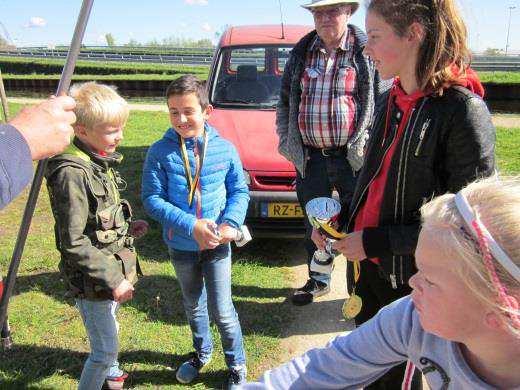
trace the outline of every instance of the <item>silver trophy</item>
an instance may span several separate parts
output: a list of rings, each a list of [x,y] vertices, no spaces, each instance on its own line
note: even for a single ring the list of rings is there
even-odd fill
[[[233,240],[235,243],[237,247],[241,247],[248,243],[248,242],[252,240],[252,236],[247,226],[246,225],[242,225],[238,228],[234,230],[236,230],[236,235],[234,239]],[[208,224],[209,229],[218,237],[220,237],[220,234],[218,230],[216,225],[210,224]]]
[[[333,263],[335,255],[331,245],[338,239],[344,237],[344,234],[337,232],[333,225],[336,221],[341,209],[340,203],[336,199],[325,197],[319,197],[311,200],[306,204],[305,208],[307,216],[311,225],[322,233],[326,238],[326,244],[324,250],[319,249],[315,251],[310,264],[310,270],[316,272],[327,274],[331,274],[333,267]]]

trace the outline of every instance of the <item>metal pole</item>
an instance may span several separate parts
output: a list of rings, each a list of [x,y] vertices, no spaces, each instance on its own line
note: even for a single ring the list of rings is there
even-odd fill
[[[510,30],[511,20],[512,10],[516,8],[515,6],[509,6],[509,16],[507,33],[506,40],[505,53],[506,57],[508,53],[509,40]]]
[[[0,322],[0,348],[3,350],[7,350],[11,349],[12,345],[12,340],[10,330],[9,321],[6,315],[4,322]],[[3,111],[3,117],[5,122],[8,122],[9,118],[9,112],[7,99],[4,87],[2,75],[0,69],[0,98]],[[4,282],[2,276],[0,272],[0,300],[3,295],[4,287]]]
[[[8,122],[9,118],[9,111],[7,99],[4,86],[2,75],[0,69],[0,98],[3,111],[4,122]]]
[[[10,332],[9,322],[7,316],[4,322],[2,327],[1,325],[0,328],[0,350],[7,350],[11,349],[12,345],[12,340]],[[0,273],[0,299],[3,294],[3,279]]]
[[[0,324],[3,324],[7,315],[7,309],[10,297],[14,286],[16,275],[25,244],[30,225],[43,179],[44,174],[47,163],[47,159],[39,161],[30,191],[29,196],[17,238],[5,284],[5,290],[0,302]],[[72,76],[90,13],[93,4],[93,0],[83,0],[82,6],[79,14],[74,33],[69,49],[66,62],[62,72],[56,93],[57,96],[65,94],[69,89]]]

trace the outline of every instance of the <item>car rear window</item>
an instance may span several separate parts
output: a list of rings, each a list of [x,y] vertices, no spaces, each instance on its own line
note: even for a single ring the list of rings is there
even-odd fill
[[[255,65],[258,71],[265,71],[265,48],[249,48],[247,49],[238,49],[230,51],[230,64],[229,69],[234,72],[238,71],[238,66],[246,64],[249,65]]]
[[[221,50],[215,64],[215,69],[212,73],[210,96],[211,103],[216,106],[232,105],[239,108],[274,108],[278,102],[281,78],[291,47],[283,46],[256,46],[252,47],[226,47]]]

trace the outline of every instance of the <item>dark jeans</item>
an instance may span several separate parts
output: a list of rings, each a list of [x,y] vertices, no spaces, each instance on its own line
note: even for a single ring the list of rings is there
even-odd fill
[[[356,326],[359,326],[370,319],[383,307],[400,298],[410,294],[412,289],[407,284],[399,285],[397,289],[392,288],[390,281],[386,280],[378,265],[368,260],[361,261],[360,276],[356,288],[356,295],[360,296],[362,300],[362,307],[361,311],[355,319]],[[393,368],[375,382],[364,388],[367,390],[387,390],[400,389],[403,381],[406,367],[406,362]],[[416,369],[412,378],[411,389],[416,390],[422,390],[422,380],[420,371]],[[347,285],[350,294],[353,283],[353,263],[349,262],[347,272]]]
[[[306,167],[305,176],[303,179],[297,172],[296,185],[297,195],[303,211],[307,202],[317,197],[330,197],[334,189],[338,192],[342,207],[348,207],[353,195],[356,181],[353,171],[347,159],[345,154],[325,156],[317,149],[311,149]],[[305,222],[306,231],[304,244],[307,252],[307,263],[309,268],[314,251],[317,249],[310,238],[312,233],[312,227],[305,215]],[[309,277],[329,285],[330,281],[330,275],[313,272],[308,268]]]

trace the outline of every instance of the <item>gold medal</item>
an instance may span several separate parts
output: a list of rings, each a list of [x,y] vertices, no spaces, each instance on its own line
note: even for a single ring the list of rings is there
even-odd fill
[[[353,292],[345,301],[342,308],[342,312],[344,317],[349,320],[354,318],[360,313],[362,306],[362,299],[357,295]]]

